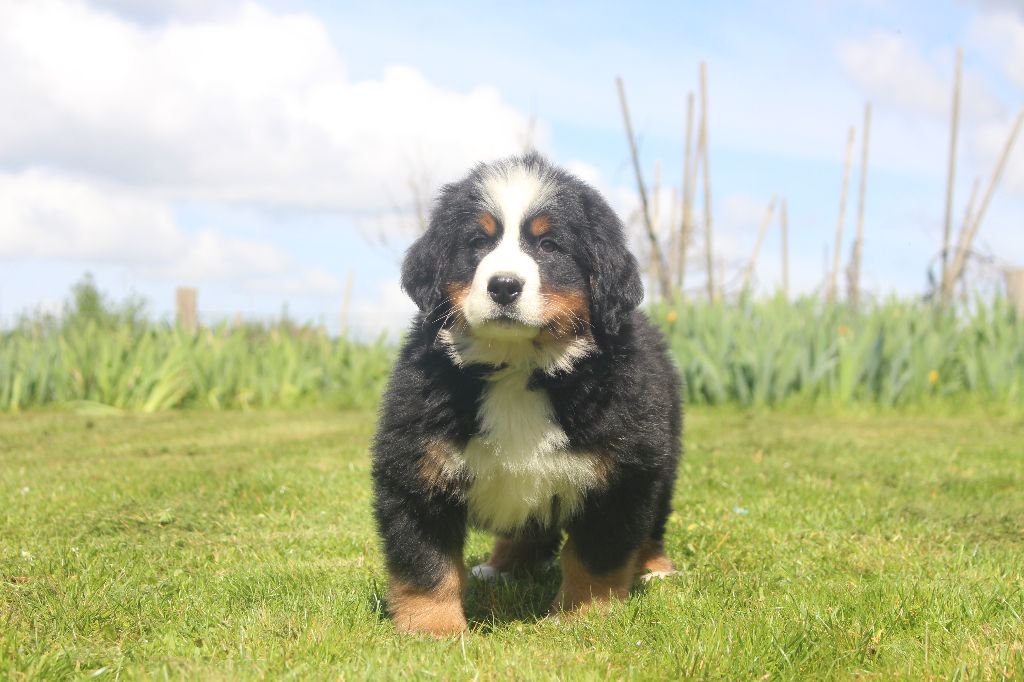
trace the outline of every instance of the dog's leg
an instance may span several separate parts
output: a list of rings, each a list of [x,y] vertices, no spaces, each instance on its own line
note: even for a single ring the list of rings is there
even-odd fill
[[[656,578],[662,578],[676,573],[676,569],[673,563],[665,553],[663,540],[668,520],[672,510],[671,501],[675,476],[674,465],[657,486],[657,503],[654,524],[648,540],[641,545],[637,561],[637,571],[641,580],[646,581]]]
[[[653,522],[652,510],[658,494],[657,482],[650,477],[633,474],[621,477],[613,487],[588,498],[579,514],[568,526],[568,539],[561,552],[562,584],[553,606],[554,611],[573,611],[583,609],[592,603],[626,599],[636,576],[641,551],[645,539],[651,537]]]
[[[553,605],[553,611],[580,611],[594,602],[607,602],[613,600],[624,600],[628,595],[635,576],[636,551],[630,551],[624,555],[614,568],[600,570],[595,568],[594,562],[581,554],[578,545],[571,536],[561,551],[562,583]]]
[[[538,531],[518,536],[501,536],[496,539],[491,555],[485,563],[476,566],[471,570],[474,577],[484,580],[506,579],[522,572],[527,571],[542,565],[554,557],[561,541],[561,534],[557,531]]]
[[[465,569],[460,560],[441,567],[432,586],[412,581],[392,571],[390,575],[388,594],[388,605],[397,631],[413,634],[428,634],[439,637],[458,634],[467,627],[461,600],[465,581]]]
[[[636,571],[642,582],[657,578],[662,578],[676,573],[676,569],[674,564],[665,553],[662,541],[649,539],[640,547],[636,563]]]
[[[439,636],[449,636],[463,631],[467,625],[462,606],[462,593],[465,582],[465,570],[462,557],[466,531],[466,509],[460,502],[438,496],[424,496],[395,483],[386,472],[379,469],[375,473],[375,512],[384,547],[389,573],[388,606],[396,628],[401,632]]]

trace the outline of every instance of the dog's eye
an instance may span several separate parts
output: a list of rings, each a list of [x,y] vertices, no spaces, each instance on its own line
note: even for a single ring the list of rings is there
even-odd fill
[[[483,248],[490,243],[490,238],[484,235],[478,234],[471,238],[469,242],[469,246],[475,249]]]
[[[554,240],[550,239],[543,239],[539,242],[538,246],[540,250],[546,253],[551,253],[558,250],[558,245]]]

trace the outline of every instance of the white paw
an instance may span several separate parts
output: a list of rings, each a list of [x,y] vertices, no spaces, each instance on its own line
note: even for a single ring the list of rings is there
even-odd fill
[[[670,576],[678,574],[678,571],[650,571],[639,576],[640,580],[645,583],[658,579],[663,579]]]
[[[485,564],[480,564],[473,567],[470,572],[474,578],[487,582],[506,581],[512,578],[511,573],[507,572],[501,572],[489,565]]]

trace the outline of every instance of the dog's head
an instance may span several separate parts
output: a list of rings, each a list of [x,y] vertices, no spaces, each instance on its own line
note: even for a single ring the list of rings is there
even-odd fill
[[[402,286],[424,314],[425,322],[456,328],[473,339],[531,339],[536,343],[586,337],[601,339],[617,335],[624,315],[640,304],[643,294],[637,262],[626,246],[622,224],[598,191],[534,153],[476,167],[464,179],[444,187],[432,212],[429,228],[409,249],[402,268]]]

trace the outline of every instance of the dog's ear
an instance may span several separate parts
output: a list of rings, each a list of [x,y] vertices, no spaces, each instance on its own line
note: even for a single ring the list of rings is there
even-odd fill
[[[401,271],[401,286],[422,312],[429,313],[439,306],[445,297],[442,291],[443,276],[448,258],[448,250],[440,231],[433,223],[410,247],[405,254]]]
[[[628,249],[622,223],[601,195],[591,187],[584,185],[582,191],[582,203],[591,236],[589,248],[590,272],[591,318],[599,334],[614,335],[618,333],[625,316],[641,303],[644,293],[637,260]]]

